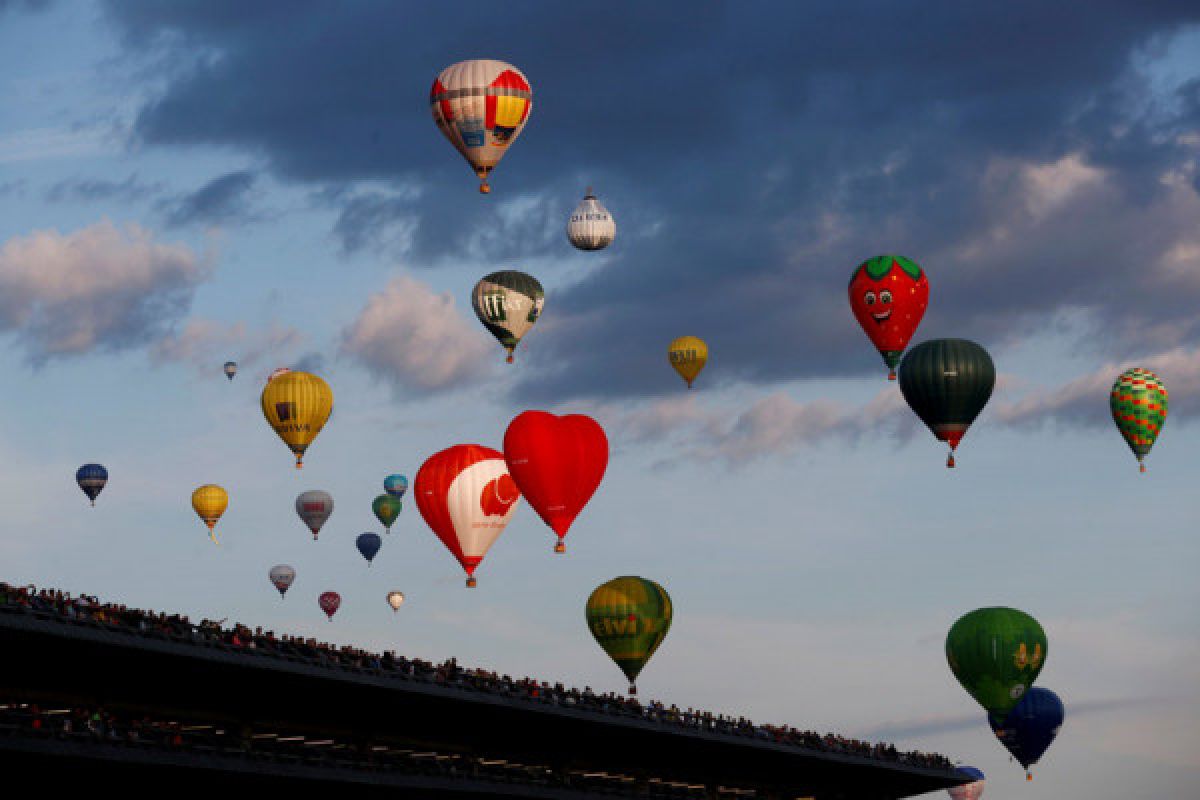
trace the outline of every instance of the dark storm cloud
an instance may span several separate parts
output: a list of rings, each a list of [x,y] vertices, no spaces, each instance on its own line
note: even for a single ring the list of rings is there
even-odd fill
[[[61,181],[53,185],[46,193],[47,201],[56,203],[66,201],[99,202],[113,201],[132,202],[161,193],[164,187],[161,183],[147,183],[142,181],[137,174],[132,174],[123,181],[114,181],[105,179],[77,178]]]
[[[243,222],[252,216],[248,196],[256,180],[256,174],[250,171],[236,171],[214,179],[195,191],[162,203],[162,207],[166,214],[166,222],[169,227],[179,227],[191,224],[203,224],[207,225]]]
[[[108,7],[129,46],[161,57],[167,88],[138,114],[136,132],[148,144],[235,147],[262,158],[277,177],[316,186],[338,209],[335,230],[345,249],[402,248],[411,262],[433,266],[447,256],[481,256],[496,263],[532,256],[571,257],[560,228],[585,184],[595,184],[619,223],[618,238],[604,267],[551,299],[537,344],[543,367],[517,389],[523,400],[542,402],[584,394],[643,394],[664,391],[664,343],[683,332],[702,334],[714,352],[708,379],[770,382],[877,370],[873,354],[845,308],[845,283],[854,264],[881,251],[909,253],[931,270],[932,304],[921,335],[967,335],[992,345],[1035,333],[1066,307],[1105,322],[1087,344],[1109,358],[1125,353],[1129,333],[1166,348],[1196,340],[1200,281],[1152,270],[1193,230],[1194,170],[1178,187],[1161,179],[1196,156],[1186,134],[1198,119],[1196,80],[1148,109],[1148,81],[1130,65],[1200,16],[1195,2],[1092,3],[1085,14],[1032,1],[990,6],[956,3],[775,4],[646,4],[598,14],[574,5],[509,2],[499,9],[478,5],[447,22],[444,9],[383,3],[334,8],[322,3],[113,3]],[[511,60],[531,77],[536,97],[530,124],[495,175],[493,196],[478,198],[468,169],[436,131],[426,108],[427,87],[442,66],[482,54]],[[365,192],[354,185],[363,179],[392,188]]]

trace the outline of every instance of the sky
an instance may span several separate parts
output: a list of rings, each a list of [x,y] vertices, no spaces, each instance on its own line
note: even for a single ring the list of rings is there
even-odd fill
[[[1192,448],[1200,438],[1200,152],[1200,8],[1191,2],[1004,3],[930,2],[563,4],[463,2],[451,21],[440,7],[378,2],[72,2],[0,0],[0,370],[6,377],[0,424],[3,580],[87,592],[130,605],[172,611],[611,690],[625,685],[583,626],[583,604],[594,585],[632,573],[663,583],[675,601],[675,625],[639,682],[647,697],[941,752],[987,772],[990,798],[1190,797],[1200,786],[1200,603]],[[488,555],[474,591],[409,501],[372,568],[353,549],[384,479],[457,442],[499,447],[507,422],[526,407],[594,415],[613,448],[605,480],[556,557],[550,532],[526,505]],[[927,269],[932,299],[915,341],[952,335],[983,343],[998,366],[997,390],[959,449],[958,469],[908,409],[846,305],[845,285],[855,265],[878,253],[904,253]],[[944,663],[944,633],[960,614],[985,605],[1013,605],[1038,617],[1051,643],[1039,684],[1057,691],[1068,707],[1062,732],[1028,785]],[[428,86],[444,66],[481,56],[517,64],[534,86],[531,120],[496,171],[488,197],[429,117]],[[314,370],[333,386],[336,411],[298,472],[257,408],[264,378],[278,365]],[[548,291],[544,314],[510,365],[469,310],[469,290],[483,273],[514,268],[536,275]],[[1131,365],[1155,369],[1171,391],[1170,417],[1142,476],[1107,414],[1108,386]],[[619,226],[615,244],[596,254],[573,250],[562,229],[587,186],[594,186]],[[667,365],[666,343],[683,333],[706,339],[711,360],[691,393]],[[188,504],[192,488],[215,481],[232,496],[215,547]],[[337,507],[316,544],[292,511],[296,493],[326,488]],[[92,510],[73,482],[77,466],[104,462],[112,479]],[[283,602],[265,577],[274,563],[294,564],[298,579]],[[316,595],[333,588],[344,600],[332,624],[317,609]],[[392,588],[409,597],[398,615],[383,600]],[[241,365],[232,383],[220,371],[229,358]]]

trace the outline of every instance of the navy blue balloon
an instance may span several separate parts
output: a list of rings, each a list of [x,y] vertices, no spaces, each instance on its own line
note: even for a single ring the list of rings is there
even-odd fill
[[[77,484],[88,497],[93,506],[98,495],[105,486],[108,479],[108,472],[102,465],[90,463],[82,466],[77,470],[76,477]]]
[[[1055,693],[1047,689],[1035,687],[1028,690],[1017,704],[1002,721],[989,714],[989,722],[996,736],[1022,766],[1028,770],[1029,766],[1036,763],[1054,740],[1064,720],[1065,712],[1063,703]]]
[[[377,534],[368,532],[361,534],[357,537],[356,544],[359,551],[370,564],[380,549],[382,544],[382,538]]]

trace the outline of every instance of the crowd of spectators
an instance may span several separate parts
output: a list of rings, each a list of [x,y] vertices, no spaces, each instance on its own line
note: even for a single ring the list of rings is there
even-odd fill
[[[221,621],[203,620],[195,624],[185,616],[146,611],[100,601],[95,597],[33,587],[16,587],[0,582],[0,610],[26,609],[139,633],[151,637],[215,644],[228,648],[429,683],[580,710],[641,719],[655,723],[757,739],[815,751],[845,754],[928,768],[954,770],[953,762],[939,754],[897,750],[892,744],[873,743],[834,734],[800,730],[786,725],[759,725],[747,719],[651,701],[643,703],[633,696],[594,692],[589,686],[581,690],[530,678],[515,678],[489,671],[462,667],[452,658],[440,664],[398,655],[389,650],[379,655],[350,646],[337,646],[310,638],[275,633]]]

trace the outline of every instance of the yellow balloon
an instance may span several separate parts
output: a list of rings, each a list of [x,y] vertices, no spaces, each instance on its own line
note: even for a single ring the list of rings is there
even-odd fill
[[[209,529],[211,538],[216,541],[213,531],[215,525],[228,507],[228,495],[225,489],[220,486],[212,484],[207,484],[196,489],[192,495],[192,507]]]
[[[708,353],[707,346],[703,340],[693,336],[683,336],[672,341],[668,349],[669,361],[678,374],[687,382],[688,388],[692,388],[693,382],[706,364]]]
[[[290,371],[278,375],[268,382],[261,395],[262,410],[269,424],[296,456],[296,467],[301,468],[304,453],[328,420],[333,407],[333,393],[327,383],[318,376],[306,372]]]

